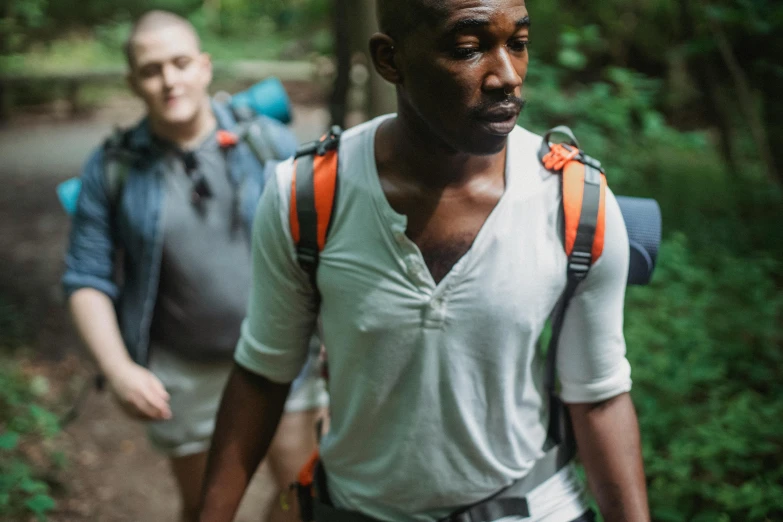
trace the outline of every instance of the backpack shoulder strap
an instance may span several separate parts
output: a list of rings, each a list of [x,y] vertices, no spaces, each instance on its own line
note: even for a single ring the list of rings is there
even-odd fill
[[[556,363],[559,340],[567,308],[579,284],[587,275],[592,265],[602,254],[604,242],[606,178],[600,162],[582,152],[572,131],[567,127],[562,126],[551,129],[544,137],[538,156],[545,168],[562,176],[562,203],[565,229],[564,246],[567,257],[567,284],[554,311],[552,319],[552,332],[547,353],[544,381],[550,403],[550,415],[547,439],[560,447],[558,460],[562,462],[575,456],[576,446],[567,410],[556,394]],[[555,133],[563,134],[569,139],[567,143],[551,144],[548,139]]]
[[[229,104],[228,106],[233,116],[236,123],[236,133],[239,138],[246,142],[256,158],[262,165],[267,161],[277,159],[285,159],[280,156],[272,138],[269,134],[268,126],[264,124],[263,119],[257,115],[247,107],[235,107]]]
[[[539,159],[547,169],[561,175],[562,181],[562,201],[565,229],[565,250],[569,259],[568,268],[569,277],[574,277],[583,280],[593,263],[602,255],[604,245],[606,181],[605,174],[600,162],[582,152],[576,139],[568,127],[560,126],[550,130],[545,135],[539,154]],[[569,139],[568,143],[551,144],[548,139],[555,133],[565,134]]]
[[[296,155],[291,190],[291,198],[289,220],[291,233],[296,249],[298,263],[307,274],[314,288],[316,288],[316,275],[320,254],[325,246],[336,198],[338,166],[338,148],[341,129],[335,126],[320,140],[301,146]]]
[[[112,134],[104,143],[104,176],[107,193],[111,204],[113,208],[117,205],[120,199],[124,185],[134,157],[128,145],[129,131],[117,128]]]
[[[266,125],[258,119],[253,119],[248,121],[239,122],[238,127],[239,135],[247,144],[260,164],[264,164],[267,160],[282,159],[275,146]]]

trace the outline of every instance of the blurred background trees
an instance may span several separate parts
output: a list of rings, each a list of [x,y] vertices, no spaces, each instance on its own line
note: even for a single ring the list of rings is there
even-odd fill
[[[783,521],[783,395],[776,390],[783,377],[783,272],[783,235],[778,224],[783,216],[783,79],[783,3],[778,0],[528,0],[532,23],[531,65],[524,92],[529,102],[520,123],[539,132],[557,124],[571,125],[590,154],[603,160],[614,192],[657,198],[664,212],[665,240],[652,286],[629,289],[626,311],[627,348],[634,370],[634,397],[639,409],[653,516],[657,521]],[[0,66],[4,75],[122,65],[121,46],[133,17],[150,8],[170,9],[190,18],[202,34],[205,47],[218,62],[245,59],[309,60],[330,57],[337,75],[327,98],[334,121],[344,123],[347,112],[361,108],[368,116],[393,110],[394,94],[371,70],[366,54],[367,38],[376,28],[371,0],[81,0],[77,7],[62,0],[5,0],[0,10]],[[16,106],[47,101],[46,86],[15,96]],[[0,482],[0,514],[4,493]]]

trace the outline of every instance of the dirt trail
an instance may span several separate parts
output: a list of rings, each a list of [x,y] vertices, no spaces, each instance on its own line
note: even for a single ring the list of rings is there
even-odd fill
[[[59,283],[69,223],[55,196],[55,187],[60,181],[77,174],[86,155],[114,125],[131,123],[139,113],[139,106],[127,101],[92,118],[77,122],[35,122],[17,123],[0,131],[0,291],[18,305],[32,333],[28,366],[49,379],[53,395],[61,398],[64,408],[73,403],[78,392],[94,376],[95,369],[80,347],[63,307]],[[56,522],[98,522],[175,521],[178,505],[175,487],[165,460],[149,448],[142,425],[124,417],[108,394],[90,390],[79,409],[79,413],[54,444],[66,454],[67,466],[56,478],[63,486],[56,494],[59,506],[49,519]],[[295,131],[300,139],[313,139],[325,128],[326,114],[321,108],[297,106],[295,110]],[[247,522],[260,520],[259,508],[269,496],[268,484],[256,479],[237,520]]]

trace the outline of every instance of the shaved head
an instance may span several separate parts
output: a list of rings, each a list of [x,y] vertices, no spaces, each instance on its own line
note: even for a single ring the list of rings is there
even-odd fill
[[[376,0],[378,23],[380,30],[396,40],[401,40],[420,25],[432,25],[443,18],[448,12],[448,0]]]
[[[129,36],[124,46],[124,50],[129,67],[133,70],[134,64],[134,51],[133,46],[138,36],[144,33],[172,27],[178,27],[183,29],[190,33],[195,41],[198,48],[200,49],[200,39],[194,27],[189,21],[182,17],[171,12],[160,10],[154,10],[146,13],[139,18],[133,25]]]

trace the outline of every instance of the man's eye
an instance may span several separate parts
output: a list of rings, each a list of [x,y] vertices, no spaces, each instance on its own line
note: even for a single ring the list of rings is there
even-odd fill
[[[452,54],[455,58],[460,59],[466,59],[475,56],[479,51],[478,47],[458,47],[453,49]]]
[[[530,44],[529,40],[516,40],[511,42],[510,42],[508,46],[512,51],[517,52],[522,52],[526,50]]]
[[[175,65],[180,69],[183,69],[187,67],[192,61],[191,59],[182,57],[184,58],[180,58],[175,61]]]
[[[141,76],[145,78],[149,78],[157,74],[158,70],[158,67],[154,66],[145,66],[147,67],[142,67],[139,72]]]

